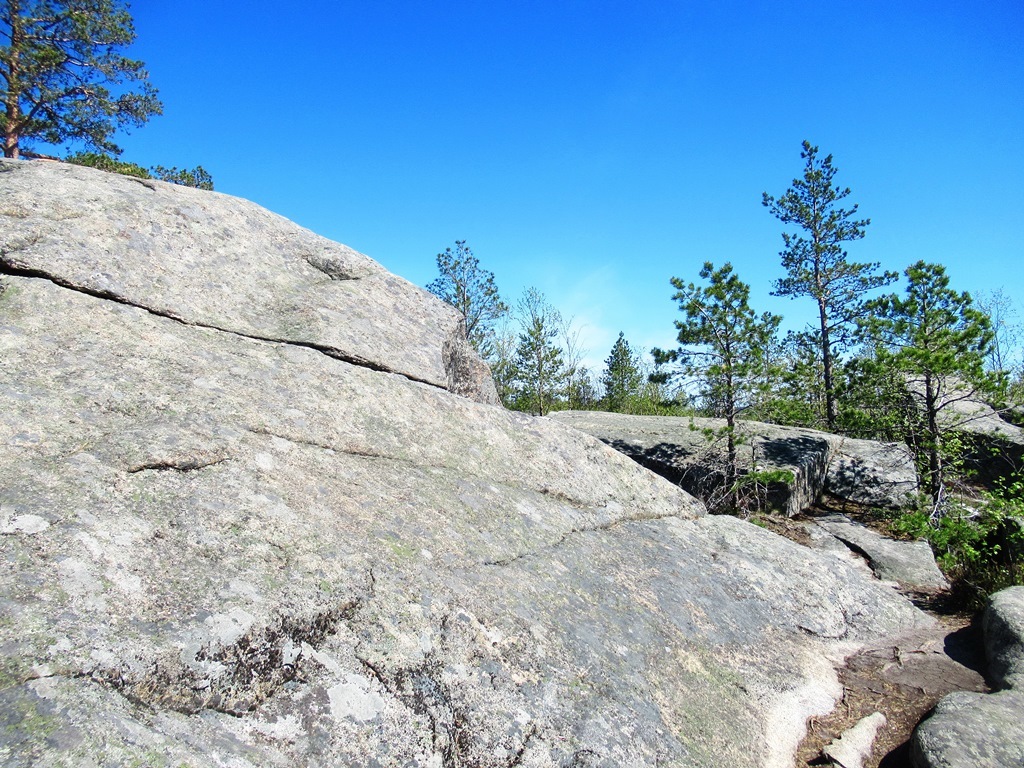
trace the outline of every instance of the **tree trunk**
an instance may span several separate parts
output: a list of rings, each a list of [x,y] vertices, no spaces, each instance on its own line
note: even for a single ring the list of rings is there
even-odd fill
[[[7,11],[10,21],[10,63],[8,71],[4,73],[7,87],[6,124],[3,149],[5,158],[18,159],[20,155],[19,147],[21,112],[20,114],[19,60],[23,31],[21,26],[20,3],[15,0],[8,0]]]
[[[941,434],[938,423],[938,396],[931,374],[925,374],[925,407],[929,440],[928,450],[929,468],[928,489],[934,505],[938,505],[942,497],[944,481],[941,457]]]
[[[734,510],[738,510],[740,501],[739,496],[739,490],[737,486],[738,476],[738,464],[735,434],[735,420],[736,406],[731,369],[727,367],[726,372],[726,404],[727,440],[727,454],[726,485],[729,490],[731,503]]]
[[[825,392],[826,422],[829,431],[834,431],[838,420],[838,407],[835,395],[833,377],[833,361],[829,339],[827,309],[823,300],[819,299],[818,303],[819,307],[823,372],[823,383]]]

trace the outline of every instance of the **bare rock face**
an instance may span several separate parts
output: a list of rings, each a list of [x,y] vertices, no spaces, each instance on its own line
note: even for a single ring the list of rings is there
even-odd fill
[[[991,597],[984,613],[983,620],[986,650],[992,679],[997,686],[1024,690],[1024,586],[1017,586],[1002,590]]]
[[[863,505],[897,508],[907,505],[918,485],[912,455],[905,445],[848,438],[815,430],[743,420],[737,428],[744,441],[738,451],[741,472],[783,470],[792,474],[792,482],[768,484],[768,502],[792,516],[809,507],[824,493]],[[643,416],[587,411],[562,411],[551,415],[555,419],[591,434],[698,496],[721,482],[725,456],[722,441],[710,442],[704,432],[723,429],[725,422],[719,419]]]
[[[914,768],[1016,768],[1024,763],[1024,692],[1008,690],[990,694],[962,691],[950,694],[940,701],[932,715],[918,726],[911,741],[911,757]]]
[[[0,480],[0,764],[46,765],[415,766],[788,766],[808,716],[829,710],[840,691],[833,664],[865,643],[930,622],[904,598],[848,566],[736,519],[709,517],[690,496],[600,442],[554,421],[515,414],[452,393],[445,361],[467,359],[444,351],[458,323],[447,307],[363,257],[234,198],[51,164],[0,163]]]
[[[424,291],[393,275],[366,256],[318,236],[247,201],[158,182],[90,171],[73,165],[40,163],[3,163],[3,228],[0,244],[0,267],[16,273],[44,277],[59,285],[181,321],[187,325],[217,329],[256,339],[302,345],[353,363],[454,390],[483,402],[497,403],[497,395],[485,367],[460,336],[458,312],[442,302],[425,300]]]

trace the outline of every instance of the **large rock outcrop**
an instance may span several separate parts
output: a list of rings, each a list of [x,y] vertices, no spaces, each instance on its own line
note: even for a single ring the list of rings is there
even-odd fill
[[[441,302],[424,300],[423,290],[384,270],[379,264],[347,247],[318,236],[250,202],[236,198],[109,174],[98,177],[71,165],[36,163],[18,165],[3,163],[1,267],[8,272],[45,278],[83,293],[133,306],[194,326],[220,330],[255,339],[309,347],[342,360],[446,388],[485,402],[498,402],[486,366],[473,355],[460,333],[461,321],[455,309]]]
[[[461,396],[447,369],[457,323],[448,308],[366,259],[234,198],[53,164],[2,162],[0,171],[0,509],[0,762],[5,765],[458,766],[787,766],[808,716],[829,710],[839,693],[834,664],[861,644],[929,623],[908,601],[850,567],[734,518],[709,517],[694,499],[595,439],[551,420],[530,418]],[[469,390],[486,401],[487,381],[473,376]]]
[[[769,487],[769,503],[793,516],[816,502],[824,492],[861,505],[897,508],[907,505],[917,488],[917,477],[912,456],[905,445],[848,438],[815,430],[743,420],[738,428],[744,442],[738,449],[740,472],[782,470],[792,473],[792,483],[773,482]],[[590,411],[566,411],[552,414],[555,419],[595,436],[692,493],[702,495],[722,483],[725,457],[723,440],[709,441],[705,433],[720,431],[726,423],[720,419],[642,416]]]

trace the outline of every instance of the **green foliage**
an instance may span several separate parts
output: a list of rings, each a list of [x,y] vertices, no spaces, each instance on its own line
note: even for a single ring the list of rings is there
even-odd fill
[[[631,348],[621,331],[605,363],[605,369],[601,379],[605,394],[605,407],[611,412],[635,413],[645,386],[645,378],[642,372],[639,356]]]
[[[148,170],[134,163],[123,161],[105,154],[90,152],[80,152],[72,154],[65,158],[65,162],[123,175],[146,179],[155,179],[176,184],[210,191],[214,189],[212,177],[201,165],[192,170],[154,166]]]
[[[892,442],[909,442],[920,419],[907,387],[907,381],[901,373],[890,366],[881,363],[876,350],[868,348],[844,364],[839,382],[839,419],[837,425],[840,432],[851,437]]]
[[[972,509],[960,504],[954,505],[944,516],[936,518],[927,511],[919,510],[903,514],[892,522],[892,529],[903,536],[928,541],[936,555],[936,559],[953,586],[954,591],[969,607],[980,608],[987,596],[1008,586],[1024,584],[1024,482],[1017,479],[986,495],[980,508]]]
[[[717,270],[711,262],[705,262],[699,276],[710,283],[705,287],[684,283],[678,278],[672,278],[671,283],[678,290],[673,296],[686,320],[674,322],[680,347],[668,351],[657,349],[652,351],[658,365],[677,364],[676,373],[663,373],[663,380],[675,375],[696,377],[701,387],[701,396],[712,415],[723,417],[730,421],[768,388],[770,371],[767,351],[772,348],[781,317],[766,313],[758,316],[749,305],[749,286],[738,279],[729,263]]]
[[[752,413],[759,420],[781,424],[821,429],[827,428],[823,396],[822,371],[820,349],[815,333],[790,331],[780,344],[771,366],[775,374],[773,384]]]
[[[558,343],[562,322],[561,314],[548,303],[541,293],[534,288],[528,288],[519,303],[518,310],[521,329],[514,365],[514,407],[541,415],[546,415],[563,395],[568,379],[563,349]]]
[[[772,508],[778,498],[777,492],[780,486],[790,489],[795,481],[794,472],[780,469],[756,470],[738,476],[729,496],[734,500],[735,510],[747,516],[765,511],[777,511]]]
[[[788,276],[776,282],[774,295],[795,298],[805,296],[813,298],[817,303],[819,316],[816,341],[821,353],[820,392],[825,403],[826,424],[833,429],[838,418],[838,407],[835,390],[834,359],[847,340],[847,334],[855,318],[861,316],[864,293],[893,282],[898,275],[888,272],[878,274],[879,263],[857,263],[848,261],[844,243],[862,239],[871,220],[854,218],[859,206],[844,208],[841,204],[850,194],[850,188],[839,188],[834,185],[835,168],[830,155],[819,161],[817,147],[804,140],[801,155],[805,163],[803,178],[794,179],[790,188],[777,199],[763,192],[762,203],[781,223],[796,225],[800,233],[783,233],[784,248],[780,255]]]
[[[681,375],[698,377],[703,401],[711,406],[713,414],[724,418],[726,423],[722,432],[727,444],[726,486],[733,487],[738,476],[736,419],[741,410],[753,403],[767,389],[771,375],[767,351],[773,348],[781,317],[766,313],[759,316],[749,306],[749,286],[738,279],[729,263],[718,269],[710,262],[705,262],[699,276],[709,282],[707,286],[685,284],[675,277],[670,281],[677,291],[672,298],[678,301],[686,320],[675,322],[679,347],[672,351],[652,350],[658,364],[677,363]]]
[[[119,160],[106,154],[90,152],[79,152],[66,157],[64,161],[73,164],[134,177],[147,179],[152,178],[150,172],[137,164]]]
[[[210,191],[214,190],[212,176],[201,166],[197,166],[193,169],[180,169],[176,167],[167,168],[157,165],[150,169],[153,177],[164,182]]]
[[[874,357],[866,366],[900,377],[905,384],[905,396],[911,405],[908,415],[910,426],[908,441],[924,467],[925,486],[936,506],[942,501],[947,477],[944,442],[968,417],[957,414],[956,404],[993,394],[998,388],[998,376],[985,370],[985,361],[993,336],[988,317],[973,307],[970,295],[951,290],[944,266],[918,261],[906,270],[908,282],[904,296],[893,294],[876,299],[864,305],[868,313],[860,321],[861,335],[874,347]]]
[[[508,313],[509,308],[501,299],[492,272],[482,269],[465,240],[456,240],[455,249],[447,248],[436,256],[439,277],[426,286],[429,291],[453,306],[462,314],[465,336],[479,354],[489,360],[495,353],[495,323]]]
[[[21,143],[32,138],[54,146],[73,141],[100,152],[118,155],[121,151],[111,138],[115,133],[129,126],[139,126],[163,110],[142,63],[123,56],[121,50],[135,40],[134,24],[125,4],[114,0],[4,0],[0,5],[0,130],[3,134],[5,157],[16,158],[26,149]]]

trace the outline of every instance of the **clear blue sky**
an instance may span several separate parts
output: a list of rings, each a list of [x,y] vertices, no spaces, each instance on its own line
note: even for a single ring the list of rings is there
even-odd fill
[[[779,277],[780,226],[761,205],[761,192],[781,194],[801,169],[800,142],[806,138],[834,156],[840,180],[871,222],[866,239],[850,247],[850,257],[899,271],[918,258],[945,263],[956,287],[973,292],[1001,288],[1020,301],[1024,290],[1024,4],[1023,0],[860,2],[574,2],[559,0],[500,2],[252,2],[138,0],[132,7],[139,38],[131,53],[145,60],[166,112],[124,140],[125,158],[147,165],[206,166],[220,191],[251,199],[325,236],[346,243],[421,286],[435,277],[435,254],[464,238],[510,301],[532,284],[581,327],[590,362],[599,366],[621,329],[634,346],[674,345],[671,276],[694,281],[703,261],[730,262],[753,290],[754,307],[783,314],[792,328],[814,318],[810,301],[770,298],[771,282]]]

